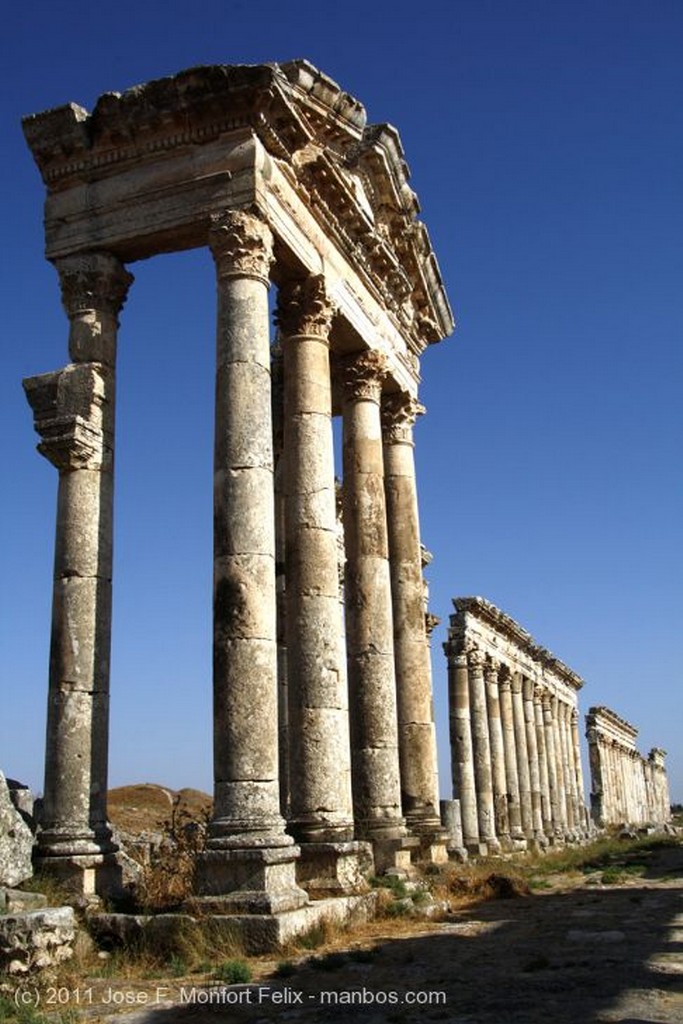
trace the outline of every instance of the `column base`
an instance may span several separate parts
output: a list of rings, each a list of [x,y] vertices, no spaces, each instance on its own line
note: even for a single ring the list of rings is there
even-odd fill
[[[328,896],[362,893],[368,890],[367,876],[374,874],[375,869],[372,845],[366,842],[352,841],[348,842],[315,842],[301,843],[301,855],[296,865],[296,881],[312,898],[318,899]]]
[[[208,849],[198,857],[196,880],[198,896],[188,901],[187,907],[198,912],[223,915],[238,914],[272,914],[297,909],[308,903],[308,896],[296,883],[296,861],[299,856],[299,847],[290,845],[285,847],[228,849]]]
[[[84,899],[89,904],[97,905],[100,897],[120,896],[123,890],[123,873],[115,852],[66,853],[60,854],[39,850],[34,854],[33,861],[35,874],[44,874],[54,879],[70,895]]]
[[[372,843],[376,874],[383,874],[390,870],[408,873],[412,866],[412,855],[419,850],[419,840],[414,837],[405,836],[397,838],[373,838]]]
[[[457,863],[466,863],[469,858],[468,850],[463,846],[459,846],[449,842],[447,845],[447,852],[449,861],[453,861]]]

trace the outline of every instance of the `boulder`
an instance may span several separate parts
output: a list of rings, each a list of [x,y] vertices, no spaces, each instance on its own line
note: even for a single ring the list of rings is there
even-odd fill
[[[4,774],[0,771],[0,886],[14,887],[32,876],[33,872],[31,858],[34,839],[31,830],[13,803]]]
[[[9,915],[0,917],[0,968],[14,975],[55,966],[73,956],[73,944],[76,937],[76,922],[73,907],[59,907]]]

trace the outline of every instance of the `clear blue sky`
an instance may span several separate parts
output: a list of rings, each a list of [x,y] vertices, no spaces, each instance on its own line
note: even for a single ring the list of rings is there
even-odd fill
[[[26,1],[3,11],[0,192],[2,207],[1,541],[0,644],[0,768],[41,790],[57,471],[33,451],[36,440],[21,378],[67,363],[67,330],[54,271],[42,258],[42,183],[21,134],[20,116],[73,100],[91,109],[98,96],[201,63],[256,63],[306,57],[364,103],[371,121],[390,121],[399,131],[458,324],[456,335],[428,351],[423,361],[422,398],[429,410],[416,431],[423,537],[435,557],[431,569],[432,609],[445,620],[434,636],[433,658],[443,792],[449,791],[445,664],[441,648],[452,596],[478,593],[501,607],[587,680],[580,708],[605,703],[640,729],[639,748],[666,747],[674,799],[683,800],[682,710],[683,500],[681,392],[683,375],[683,4],[678,0],[469,0],[327,4],[205,0],[105,4]],[[211,511],[214,290],[211,260],[200,250],[131,266],[137,278],[122,317],[120,337],[111,784],[146,780],[211,789],[210,661]]]

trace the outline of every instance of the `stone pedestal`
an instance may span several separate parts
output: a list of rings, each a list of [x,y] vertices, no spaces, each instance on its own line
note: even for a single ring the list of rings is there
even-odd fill
[[[215,909],[217,899],[233,910],[278,912],[303,905],[308,897],[296,884],[295,863],[299,853],[280,813],[277,740],[278,734],[274,509],[269,326],[267,290],[272,244],[269,228],[257,217],[239,210],[214,217],[209,238],[217,269],[218,307],[215,445],[214,460],[214,813],[206,851],[198,861],[197,890]]]
[[[347,358],[342,365],[344,400],[343,414],[344,522],[347,560],[345,577],[347,645],[354,814],[357,838],[373,841],[376,862],[388,859],[384,848],[405,836],[405,824],[401,809],[391,588],[388,552],[380,410],[381,385],[385,372],[384,358],[377,353],[366,352]]]
[[[42,438],[38,450],[59,469],[59,475],[43,817],[36,858],[38,866],[81,894],[108,893],[120,885],[106,809],[108,746],[115,401],[116,320],[132,278],[114,257],[98,252],[66,258],[58,262],[64,305],[70,320],[69,350],[73,363],[62,370],[26,380],[23,385],[34,412],[36,428]]]

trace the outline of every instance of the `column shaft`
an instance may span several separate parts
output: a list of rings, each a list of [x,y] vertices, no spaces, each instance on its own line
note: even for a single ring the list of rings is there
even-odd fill
[[[384,398],[382,411],[385,483],[393,616],[402,807],[409,828],[418,834],[430,834],[440,829],[435,727],[433,717],[431,658],[425,627],[424,593],[413,443],[413,422],[422,408],[406,394],[400,393]]]
[[[472,724],[473,749],[480,839],[493,850],[498,849],[499,845],[495,832],[495,818],[488,715],[482,656],[476,647],[467,650],[469,673],[470,701]]]
[[[453,795],[460,803],[464,844],[468,849],[477,848],[479,843],[479,833],[477,800],[471,727],[468,672],[467,659],[464,653],[455,653],[457,649],[449,640],[444,646],[448,659],[449,712]]]
[[[291,790],[290,831],[302,842],[341,841],[353,839],[348,718],[341,665],[341,625],[339,599],[336,505],[331,408],[331,387],[328,339],[333,309],[325,295],[323,278],[309,278],[303,283],[280,288],[278,315],[284,358],[284,448],[286,452],[286,626],[288,661],[290,773],[296,783]]]
[[[514,727],[514,716],[512,703],[510,670],[504,665],[499,676],[499,694],[504,747],[508,801],[508,812],[512,839],[518,844],[525,841],[524,833],[522,829],[521,809],[516,749]]]
[[[504,743],[498,682],[498,668],[492,664],[486,664],[485,676],[491,757],[492,780],[494,807],[494,818],[497,838],[504,846],[509,848],[511,839],[507,795],[507,786]]]
[[[533,698],[534,684],[531,679],[523,678],[523,692],[522,690],[530,779],[531,805],[533,834],[536,841],[540,843],[544,838],[542,810],[540,769]]]
[[[519,673],[514,673],[512,680],[512,697],[514,732],[520,790],[520,799],[522,826],[525,836],[533,839],[533,823],[529,757],[527,744],[526,729],[522,691],[522,679]]]
[[[544,834],[549,840],[553,835],[552,816],[548,764],[541,692],[537,687],[534,693],[534,710],[538,756],[539,756],[539,770],[541,793],[541,808]]]
[[[357,839],[398,839],[406,833],[401,804],[391,590],[388,549],[380,411],[381,382],[386,371],[383,356],[371,352],[352,357],[344,363],[343,451],[344,473],[343,489],[346,554],[346,629],[350,714],[354,813]]]

